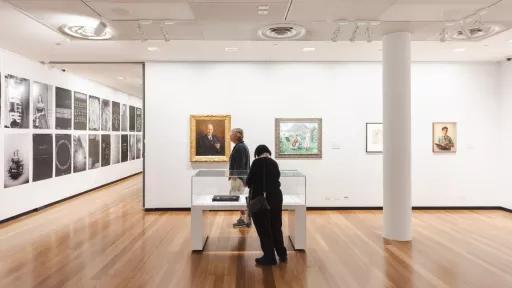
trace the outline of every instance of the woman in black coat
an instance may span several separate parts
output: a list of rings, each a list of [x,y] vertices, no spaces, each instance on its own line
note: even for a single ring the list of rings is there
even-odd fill
[[[259,145],[255,150],[255,159],[252,163],[247,179],[247,185],[250,190],[250,200],[254,199],[263,193],[270,208],[269,210],[265,209],[252,213],[252,218],[260,240],[261,248],[264,254],[262,257],[256,259],[256,263],[260,265],[273,265],[278,264],[275,255],[276,253],[282,263],[287,261],[287,252],[284,243],[282,229],[282,213],[283,195],[280,186],[280,171],[277,162],[271,158],[271,151],[266,145]]]

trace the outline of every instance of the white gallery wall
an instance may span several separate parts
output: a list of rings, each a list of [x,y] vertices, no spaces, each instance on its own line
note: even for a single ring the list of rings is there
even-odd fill
[[[382,68],[380,63],[146,63],[146,99],[145,103],[146,139],[146,181],[145,186],[146,208],[175,208],[190,207],[190,178],[199,168],[227,168],[227,163],[201,164],[189,162],[189,115],[194,114],[231,114],[233,127],[242,127],[246,132],[246,141],[251,151],[259,144],[268,144],[274,151],[274,119],[282,117],[321,117],[323,121],[323,158],[319,160],[278,160],[281,169],[298,169],[307,175],[307,205],[311,207],[358,206],[382,206],[382,155],[370,155],[365,152],[365,123],[382,121]],[[496,179],[500,157],[499,149],[490,148],[490,140],[486,135],[499,135],[500,107],[498,86],[499,64],[491,63],[415,63],[412,70],[413,140],[413,206],[496,206],[502,192]],[[454,154],[433,154],[431,144],[433,121],[458,121],[458,152]]]
[[[35,182],[32,181],[33,168],[32,153],[32,134],[70,134],[74,135],[83,134],[136,134],[127,132],[112,132],[42,129],[33,129],[31,124],[28,129],[4,128],[6,120],[6,88],[5,75],[12,75],[29,79],[32,83],[36,81],[106,99],[117,101],[124,104],[142,107],[142,100],[82,78],[51,68],[4,50],[0,50],[1,96],[2,119],[1,123],[0,144],[0,165],[3,171],[0,181],[0,220],[2,220],[97,187],[119,179],[142,171],[142,159],[135,160],[62,176],[52,178]],[[6,139],[10,138],[14,134],[24,134],[29,139],[28,143],[29,147],[22,148],[29,152],[28,157],[24,157],[25,168],[29,170],[29,183],[7,188],[3,188],[8,167],[4,151]],[[29,115],[32,122],[32,108]]]
[[[502,188],[500,191],[502,201],[501,205],[506,208],[512,209],[512,191],[511,187],[512,179],[511,181],[512,171],[512,62],[505,62],[500,65],[501,101],[501,109],[500,114],[502,117],[501,121],[502,125],[501,129],[502,133],[500,134],[501,138],[500,154],[501,164],[501,173],[497,174],[494,181],[499,181]]]

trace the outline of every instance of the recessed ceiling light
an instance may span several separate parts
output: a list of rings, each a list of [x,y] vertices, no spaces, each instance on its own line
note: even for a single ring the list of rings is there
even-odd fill
[[[258,5],[258,10],[267,10],[271,7],[268,5],[260,5],[259,7]]]
[[[304,52],[312,52],[316,50],[316,48],[312,47],[306,47],[301,50]]]
[[[457,48],[453,49],[453,52],[465,52],[466,50],[466,48]]]
[[[269,11],[267,10],[259,10],[258,13],[258,15],[263,15],[261,16],[265,15],[268,15],[269,13]]]
[[[225,50],[225,52],[238,52],[239,50],[239,48],[235,47],[227,47],[223,50]]]
[[[510,43],[512,43],[512,39],[507,41]]]
[[[59,27],[60,31],[66,34],[76,38],[90,40],[106,40],[112,38],[112,32],[108,28],[106,22],[100,21],[96,26],[76,25],[63,25]]]
[[[121,80],[125,80],[125,77],[121,76],[118,76],[117,79]]]
[[[172,25],[176,23],[175,21],[164,21],[164,24],[167,25]]]
[[[157,47],[151,46],[146,48],[148,49],[146,50],[153,52],[159,50],[159,48]]]

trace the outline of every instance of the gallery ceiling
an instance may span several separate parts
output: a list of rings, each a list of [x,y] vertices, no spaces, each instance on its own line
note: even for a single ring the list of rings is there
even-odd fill
[[[96,82],[133,96],[142,97],[143,93],[143,71],[142,64],[116,63],[75,63],[71,64],[51,64],[51,66]]]
[[[412,56],[414,61],[501,61],[512,55],[512,0],[265,0],[40,0],[0,0],[0,43],[0,47],[39,61],[48,62],[133,62],[156,61],[380,61],[382,56],[380,40],[385,33],[396,31],[410,31],[412,35]],[[111,40],[80,40],[61,33],[62,25],[95,25],[100,21],[105,21],[112,33]],[[279,36],[289,33],[300,36],[296,41],[264,40],[261,35]],[[473,32],[478,36],[472,40],[459,41]],[[135,84],[123,87],[123,91],[133,91]],[[78,73],[91,74],[93,70],[85,71],[70,68]],[[124,70],[111,71],[116,76]],[[278,28],[267,28],[276,23]],[[113,86],[109,77],[106,82]],[[107,74],[101,71],[92,74]]]

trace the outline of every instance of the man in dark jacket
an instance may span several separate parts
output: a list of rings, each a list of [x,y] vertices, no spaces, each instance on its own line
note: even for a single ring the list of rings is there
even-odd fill
[[[245,180],[250,168],[250,153],[248,148],[244,141],[244,131],[240,128],[234,128],[231,132],[230,139],[235,145],[230,156],[229,167],[230,195],[242,195],[245,190]],[[241,210],[239,219],[233,224],[233,228],[250,227],[251,225],[251,221],[248,212],[246,217],[245,210]]]

